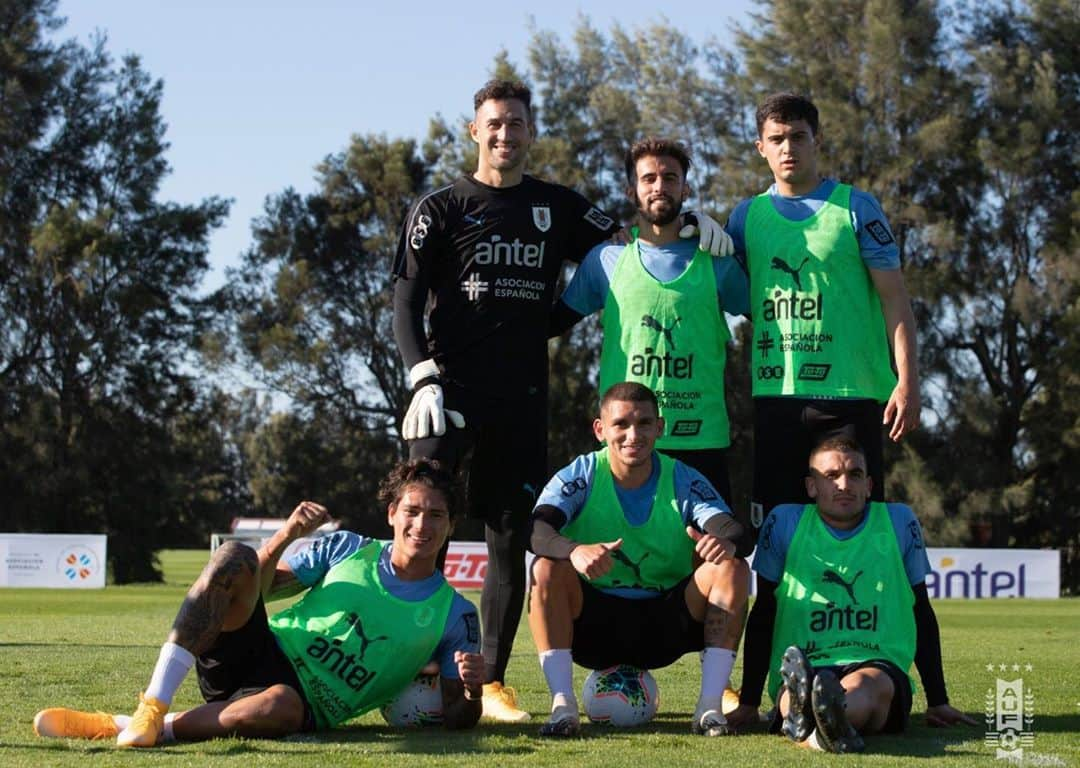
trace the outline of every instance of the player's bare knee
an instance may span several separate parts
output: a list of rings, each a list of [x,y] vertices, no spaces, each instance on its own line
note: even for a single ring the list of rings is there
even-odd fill
[[[569,561],[557,560],[545,557],[535,557],[532,564],[532,585],[535,590],[545,591],[559,585],[564,585],[575,573]]]
[[[300,730],[303,724],[303,703],[297,693],[290,687],[283,685],[275,685],[260,693],[237,701],[235,706],[228,708],[221,713],[230,731],[242,736],[276,736],[294,733]]]

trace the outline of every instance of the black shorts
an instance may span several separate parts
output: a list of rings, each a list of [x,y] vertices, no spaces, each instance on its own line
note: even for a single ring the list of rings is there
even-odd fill
[[[534,395],[512,400],[499,400],[475,397],[448,381],[444,386],[445,407],[462,412],[466,425],[464,430],[448,425],[445,435],[412,441],[409,445],[410,458],[435,458],[454,471],[465,473],[468,517],[484,520],[488,527],[499,532],[519,531],[525,535],[536,498],[547,479],[547,391],[539,389]]]
[[[894,692],[886,720],[880,732],[894,734],[903,733],[907,727],[913,702],[911,684],[907,675],[894,663],[880,659],[872,659],[867,661],[855,662],[844,665],[831,665],[812,667],[812,676],[823,670],[831,670],[841,682],[845,676],[863,668],[877,668],[885,672],[893,682]],[[770,731],[779,734],[782,719],[777,712]]]
[[[883,450],[883,426],[884,405],[872,400],[838,400],[785,397],[754,397],[754,468],[752,502],[752,517],[758,526],[775,505],[786,503],[810,503],[805,486],[810,449],[824,438],[841,435],[855,438],[865,450],[868,473],[873,482],[871,500],[884,501]]]
[[[261,597],[247,623],[237,630],[220,633],[211,648],[195,660],[200,692],[206,702],[233,701],[259,693],[275,685],[283,684],[293,688],[299,695],[304,704],[303,731],[310,731],[315,729],[314,716],[295,670],[270,629],[264,604]]]
[[[582,614],[573,622],[572,656],[576,664],[591,669],[601,669],[620,664],[626,664],[645,669],[655,669],[668,666],[686,653],[703,650],[704,644],[704,625],[692,617],[686,604],[685,591],[690,576],[656,598],[635,600],[606,594],[579,578],[583,594]]]

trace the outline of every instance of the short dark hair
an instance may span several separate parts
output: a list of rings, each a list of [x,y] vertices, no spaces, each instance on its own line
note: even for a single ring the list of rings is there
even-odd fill
[[[378,491],[378,502],[384,507],[397,504],[410,486],[420,485],[440,492],[445,498],[450,518],[456,518],[461,510],[461,485],[456,475],[444,468],[439,461],[433,459],[419,458],[399,462],[391,470],[387,476],[380,484]]]
[[[842,453],[851,453],[861,455],[866,462],[866,453],[862,446],[854,437],[844,434],[828,436],[815,443],[809,455],[808,464],[811,463],[818,454],[830,451],[838,451]]]
[[[659,416],[659,408],[656,396],[650,388],[642,384],[635,382],[624,381],[612,385],[602,394],[600,405],[601,412],[611,401],[632,402],[640,403],[645,402],[651,403],[655,411]]]
[[[761,138],[765,122],[770,119],[782,123],[789,124],[796,120],[805,120],[810,127],[814,136],[818,136],[819,128],[819,114],[817,108],[809,98],[801,95],[789,92],[782,92],[769,95],[761,104],[756,111],[757,134]]]
[[[677,140],[657,137],[646,137],[633,143],[626,153],[625,158],[625,167],[628,185],[632,188],[637,185],[636,164],[639,159],[646,156],[659,157],[670,157],[675,159],[682,167],[684,182],[687,176],[691,163],[689,151],[685,145]]]
[[[474,94],[474,111],[478,111],[484,102],[491,100],[517,99],[524,104],[530,121],[532,120],[531,91],[528,86],[519,81],[492,79],[487,82]]]

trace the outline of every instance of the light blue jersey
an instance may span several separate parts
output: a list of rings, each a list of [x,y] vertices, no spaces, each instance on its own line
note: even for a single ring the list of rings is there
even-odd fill
[[[616,262],[626,246],[602,243],[592,249],[579,266],[560,299],[580,315],[588,316],[604,308]],[[689,266],[697,247],[697,240],[682,239],[658,247],[639,240],[639,248],[642,264],[646,271],[660,282],[668,282],[680,276]],[[724,312],[734,315],[749,315],[749,282],[746,274],[733,259],[713,257],[713,266],[716,277],[719,308]]]
[[[348,531],[338,531],[313,541],[312,545],[290,556],[287,562],[299,582],[307,587],[313,586],[336,564],[342,561],[373,540]],[[445,633],[436,648],[434,658],[440,665],[440,676],[450,679],[460,679],[454,656],[456,650],[479,653],[480,639],[478,615],[474,606],[460,594],[455,592],[446,624]],[[436,592],[446,580],[438,570],[430,577],[417,581],[399,579],[391,562],[392,544],[383,550],[378,566],[379,578],[384,588],[393,596],[406,601],[422,601]]]
[[[868,269],[891,271],[900,269],[899,250],[881,206],[873,195],[853,187],[850,200],[851,219],[858,241],[861,255]],[[815,214],[821,207],[838,184],[836,180],[824,178],[813,191],[805,195],[788,197],[780,194],[774,183],[768,190],[774,208],[782,216],[791,221],[802,221]],[[748,212],[754,197],[739,202],[724,227],[734,242],[736,258],[745,264],[745,225]]]
[[[787,554],[805,507],[800,504],[782,504],[775,507],[764,521],[753,560],[753,570],[767,580],[779,583],[783,573]],[[920,525],[912,509],[906,505],[897,503],[887,503],[887,509],[899,546],[906,574],[912,586],[922,583],[931,570],[924,544]],[[863,529],[870,516],[864,515],[863,519],[855,528],[848,530],[838,530],[825,523],[825,528],[838,540],[842,541],[853,537]]]

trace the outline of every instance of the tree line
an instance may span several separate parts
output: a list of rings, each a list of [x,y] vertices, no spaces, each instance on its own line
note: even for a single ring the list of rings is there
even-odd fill
[[[56,0],[6,0],[0,6],[0,489],[7,506],[5,530],[106,532],[112,576],[117,582],[159,579],[155,549],[202,545],[236,515],[280,516],[302,498],[318,498],[357,531],[383,535],[386,517],[374,502],[378,480],[404,452],[397,430],[410,396],[391,332],[390,273],[401,219],[416,197],[475,167],[475,151],[461,120],[431,119],[425,140],[361,133],[318,164],[316,192],[270,191],[249,245],[218,291],[202,293],[210,234],[228,216],[228,202],[213,195],[194,205],[159,200],[167,145],[160,109],[163,86],[132,56],[114,61],[104,40],[63,42]],[[649,133],[679,137],[692,146],[694,205],[722,221],[739,200],[768,186],[768,168],[753,150],[755,105],[769,91],[794,90],[811,96],[821,111],[826,173],[871,191],[882,202],[897,237],[919,327],[925,426],[887,454],[887,497],[909,501],[921,516],[929,545],[1062,548],[1064,585],[1080,587],[1080,355],[1080,141],[1073,126],[1080,122],[1080,12],[1071,0],[965,3],[895,0],[777,0],[761,3],[750,21],[699,44],[672,22],[600,30],[583,18],[569,39],[535,28],[526,51],[496,53],[490,75],[523,79],[535,89],[540,136],[531,153],[530,173],[574,187],[612,214],[630,218],[621,171],[622,152],[636,138]],[[593,446],[587,417],[595,408],[599,326],[591,320],[551,345],[551,468]],[[738,324],[726,374],[733,431],[733,504],[748,504],[751,436],[748,324]]]

